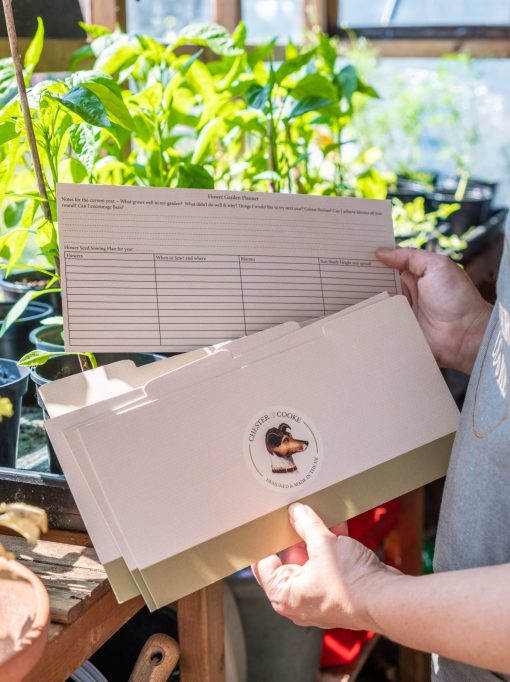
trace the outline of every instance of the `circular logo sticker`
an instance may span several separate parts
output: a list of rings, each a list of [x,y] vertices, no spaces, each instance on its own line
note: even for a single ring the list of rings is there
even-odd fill
[[[289,407],[273,407],[254,416],[247,428],[244,441],[245,458],[251,471],[260,482],[270,489],[286,491],[307,486],[316,478],[321,462],[322,454],[317,431],[305,415]]]

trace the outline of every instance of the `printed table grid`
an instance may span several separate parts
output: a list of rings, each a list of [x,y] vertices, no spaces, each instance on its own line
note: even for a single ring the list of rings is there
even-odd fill
[[[273,255],[167,254],[132,252],[128,255],[90,251],[85,258],[64,249],[69,343],[73,346],[93,347],[98,351],[111,348],[112,343],[121,350],[125,347],[143,350],[185,351],[252,333],[289,320],[302,320],[325,315],[344,308],[383,291],[393,294],[398,292],[396,274],[372,259],[277,256]]]

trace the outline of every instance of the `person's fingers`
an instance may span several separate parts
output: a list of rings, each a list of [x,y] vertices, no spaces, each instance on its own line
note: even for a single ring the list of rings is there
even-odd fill
[[[283,564],[292,564],[302,566],[309,560],[309,558],[305,542],[301,542],[287,548],[283,552],[279,553]],[[329,529],[335,536],[345,536],[349,535],[347,523],[346,522],[334,526]]]
[[[413,302],[411,293],[405,283],[401,280],[401,286],[403,295],[405,296],[408,301],[408,302],[412,307],[413,303]]]
[[[417,302],[418,296],[418,277],[410,272],[411,271],[405,270],[401,275],[401,282],[403,290],[411,306]]]
[[[419,277],[423,276],[427,271],[443,265],[445,257],[440,255],[413,248],[383,249],[376,250],[376,257],[386,265],[400,271],[408,270]]]
[[[282,562],[285,564],[295,564],[301,566],[305,564],[308,560],[308,553],[304,542],[300,542],[284,550],[282,554]]]
[[[313,556],[317,558],[321,557],[329,543],[334,536],[327,528],[318,515],[309,506],[299,503],[295,503],[289,506],[289,516],[292,525],[300,537],[305,541],[309,558]]]
[[[268,587],[274,579],[276,571],[283,565],[280,559],[277,555],[272,555],[252,564],[252,570],[257,581],[266,592]]]
[[[348,536],[349,534],[347,521],[343,523],[334,526],[330,528],[331,533],[338,537],[341,536]]]

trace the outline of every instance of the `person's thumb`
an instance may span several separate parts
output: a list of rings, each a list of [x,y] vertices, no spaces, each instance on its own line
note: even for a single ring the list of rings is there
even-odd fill
[[[305,541],[310,559],[321,556],[327,550],[331,543],[335,538],[334,534],[330,532],[318,515],[308,506],[300,503],[295,503],[289,506],[289,516],[292,526],[300,537]]]

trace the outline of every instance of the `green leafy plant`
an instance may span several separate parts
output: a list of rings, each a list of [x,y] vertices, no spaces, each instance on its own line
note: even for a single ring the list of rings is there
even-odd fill
[[[393,220],[396,240],[402,247],[429,248],[447,253],[455,260],[459,260],[462,252],[469,245],[464,236],[444,234],[440,228],[440,224],[447,220],[449,216],[459,208],[459,204],[441,204],[436,211],[426,212],[425,207],[425,201],[423,197],[417,197],[414,201],[403,204],[399,199],[393,199]]]
[[[366,171],[344,160],[343,145],[349,142],[341,137],[359,106],[359,98],[376,97],[376,92],[359,75],[352,65],[339,65],[337,42],[320,33],[310,33],[305,46],[286,45],[284,61],[275,60],[275,40],[247,51],[245,26],[241,23],[232,35],[218,25],[196,25],[185,28],[171,45],[165,46],[145,36],[129,36],[118,31],[111,34],[97,27],[85,26],[93,41],[74,63],[84,56],[97,58],[93,68],[113,77],[119,85],[129,82],[129,91],[124,91],[124,100],[133,118],[134,128],[130,137],[130,153],[126,156],[121,149],[114,150],[101,165],[104,180],[132,184],[270,191],[292,191],[322,194],[363,194],[362,184],[357,184],[357,177]],[[197,47],[209,49],[209,58]]]
[[[488,97],[480,80],[476,75],[471,58],[465,53],[453,55],[445,55],[433,69],[412,66],[385,74],[380,80],[386,96],[376,102],[369,102],[353,122],[354,132],[365,145],[377,143],[382,149],[384,163],[399,175],[412,178],[426,163],[426,149],[435,149],[439,158],[443,157],[449,163],[451,171],[459,176],[459,185],[456,200],[462,200],[473,165],[476,146],[479,140],[483,123],[480,103]],[[374,60],[367,72],[373,74],[378,68]]]
[[[355,149],[345,133],[364,100],[379,96],[351,64],[340,63],[338,42],[319,32],[310,32],[303,47],[287,44],[283,61],[276,61],[274,40],[249,51],[246,46],[246,27],[241,23],[233,34],[214,24],[191,25],[183,29],[168,46],[146,36],[132,36],[97,26],[83,25],[91,40],[73,59],[71,75],[63,79],[45,80],[29,88],[30,111],[43,168],[51,219],[44,216],[28,151],[27,136],[9,61],[4,62],[0,77],[0,192],[3,201],[0,252],[6,276],[28,265],[48,278],[44,291],[28,291],[11,309],[0,328],[0,335],[22,314],[29,302],[46,293],[59,291],[59,256],[56,207],[56,184],[66,182],[296,192],[385,198],[387,178],[375,169],[376,149]],[[44,29],[41,21],[24,60],[27,84],[35,69],[43,46]],[[85,56],[95,61],[92,70],[79,70]],[[40,363],[43,356],[30,356],[29,361]],[[36,253],[38,260],[32,267],[29,255]]]
[[[97,361],[94,354],[89,352],[49,352],[36,349],[26,354],[18,361],[18,365],[22,366],[33,367],[44,365],[50,359],[64,355],[76,355],[85,358],[88,362],[88,368],[97,368]]]

